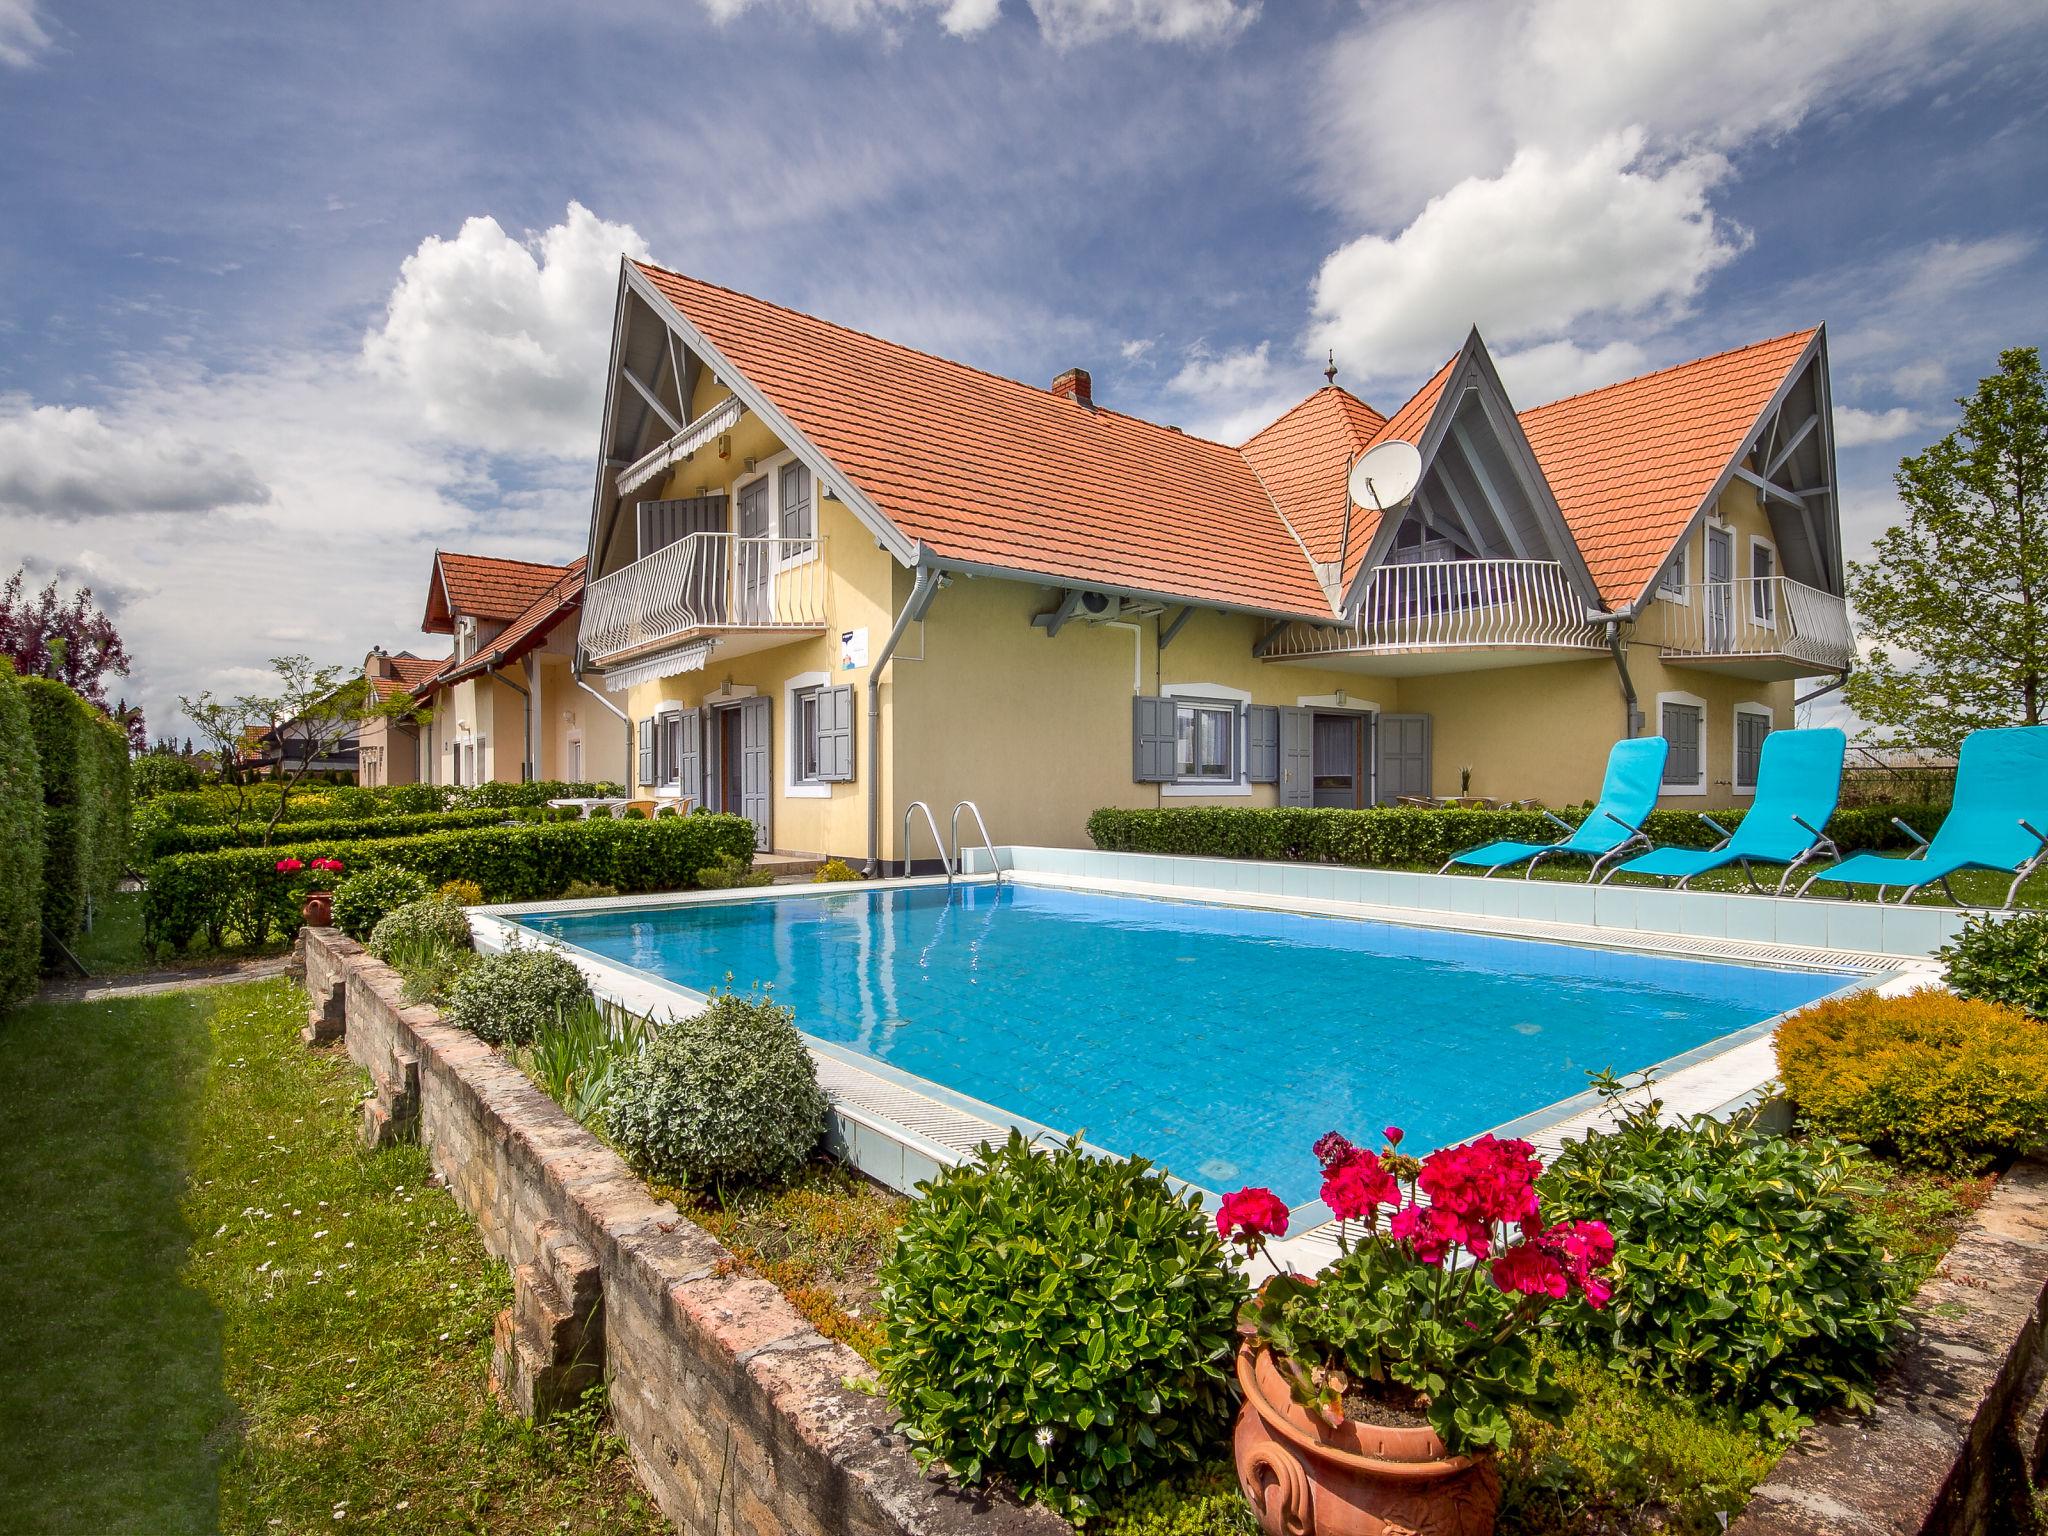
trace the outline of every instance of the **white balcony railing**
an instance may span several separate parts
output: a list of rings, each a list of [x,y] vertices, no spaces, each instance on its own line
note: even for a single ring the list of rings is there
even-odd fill
[[[1514,648],[1605,650],[1604,631],[1587,620],[1587,607],[1557,562],[1526,560],[1463,560],[1382,566],[1372,573],[1355,622],[1348,626],[1291,625],[1272,641],[1265,654],[1274,658],[1346,653],[1391,655],[1417,652]]]
[[[1854,660],[1855,641],[1844,599],[1781,576],[1689,584],[1679,589],[1658,589],[1664,600],[1652,605],[1638,624],[1639,636],[1659,643],[1666,658],[1703,660],[1775,657],[1808,664],[1821,671],[1841,671]]]
[[[825,623],[824,540],[740,536],[728,533],[692,534],[588,585],[584,597],[580,635],[582,647],[600,661],[698,631],[818,629]]]

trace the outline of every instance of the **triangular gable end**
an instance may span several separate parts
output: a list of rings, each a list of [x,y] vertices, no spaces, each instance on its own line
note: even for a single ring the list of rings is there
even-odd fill
[[[1571,531],[1547,483],[1476,327],[1447,368],[1423,429],[1413,440],[1424,465],[1418,488],[1403,516],[1381,519],[1352,572],[1346,595],[1346,611],[1356,608],[1372,572],[1394,557],[1405,527],[1419,530],[1424,542],[1438,540],[1468,559],[1555,560],[1590,608],[1605,606]],[[1402,422],[1406,406],[1388,425]]]
[[[448,592],[442,560],[443,552],[436,549],[425,611],[421,627],[425,633],[452,633],[454,625],[453,604]]]

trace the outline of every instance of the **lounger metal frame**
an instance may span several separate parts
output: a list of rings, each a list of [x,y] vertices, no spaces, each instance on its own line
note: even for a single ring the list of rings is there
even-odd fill
[[[1814,842],[1786,865],[1772,894],[1782,895],[1793,874],[1814,858],[1824,856],[1839,861],[1841,857],[1837,845],[1803,818],[1795,815],[1791,819],[1814,838]],[[1701,819],[1721,835],[1721,841],[1707,851],[1716,852],[1726,848],[1735,835],[1709,814],[1701,813]],[[1750,856],[1739,856],[1737,861],[1751,892],[1762,894],[1764,889],[1756,880]],[[1676,878],[1676,889],[1686,891],[1697,874]],[[1620,869],[1618,865],[1602,875],[1597,883],[1604,885]],[[1668,889],[1674,877],[1660,876]]]
[[[2037,840],[2037,851],[2017,867],[2002,906],[1985,910],[2006,910],[2013,908],[2019,887],[2048,860],[2048,834],[2044,834],[2024,818],[2018,818],[2018,825]],[[1903,906],[1928,885],[1938,884],[1951,903],[1959,908],[1968,906],[1952,889],[1945,874],[1931,881],[1921,881],[1905,886],[1896,904]],[[1892,824],[1912,838],[1918,846],[1912,854],[1897,862],[1904,865],[1923,859],[1930,845],[1929,840],[1901,819],[1893,816]],[[1803,897],[1814,883],[1829,879],[1829,870],[1820,870],[1811,875],[1796,894]],[[1882,904],[1891,884],[1877,885],[1877,903]]]
[[[1524,879],[1531,879],[1535,868],[1545,857],[1560,853],[1577,857],[1591,857],[1593,861],[1588,881],[1600,876],[1602,866],[1625,855],[1649,850],[1653,845],[1640,826],[1631,824],[1609,811],[1602,811],[1604,816],[1629,832],[1630,836],[1611,849],[1597,856],[1564,848],[1561,844],[1539,849],[1526,856]],[[1563,830],[1567,840],[1580,829],[1544,808],[1540,813]],[[1490,843],[1479,843],[1460,851],[1445,861],[1436,873],[1443,875],[1464,855]],[[1485,869],[1479,878],[1485,879],[1521,860],[1508,860]]]

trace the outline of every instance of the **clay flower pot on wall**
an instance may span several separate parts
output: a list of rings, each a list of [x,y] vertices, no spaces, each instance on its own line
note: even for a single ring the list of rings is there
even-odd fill
[[[308,892],[303,901],[301,911],[304,924],[313,927],[332,927],[332,911],[333,893],[325,891]]]
[[[1321,1423],[1295,1402],[1267,1347],[1250,1342],[1240,1348],[1235,1368],[1244,1399],[1234,1431],[1235,1462],[1240,1485],[1267,1536],[1491,1536],[1501,1495],[1499,1473],[1493,1455],[1449,1455],[1443,1442],[1428,1427],[1386,1427],[1347,1420],[1334,1427]]]

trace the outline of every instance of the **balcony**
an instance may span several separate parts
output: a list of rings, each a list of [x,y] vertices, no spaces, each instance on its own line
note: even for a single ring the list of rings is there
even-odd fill
[[[1354,622],[1348,625],[1291,624],[1271,640],[1261,653],[1266,660],[1388,676],[1478,670],[1577,659],[1608,652],[1604,630],[1587,619],[1588,607],[1557,562],[1529,560],[1460,560],[1383,566],[1373,572]]]
[[[1637,638],[1659,644],[1666,663],[1710,670],[1755,680],[1776,681],[1843,671],[1854,661],[1855,641],[1844,599],[1781,576],[1688,584],[1676,589],[1658,589],[1661,598],[1638,619]]]
[[[825,540],[741,536],[729,533],[697,533],[588,584],[584,595],[579,643],[600,668],[636,661],[666,650],[701,643],[706,658],[714,647],[720,657],[762,650],[825,630]]]

